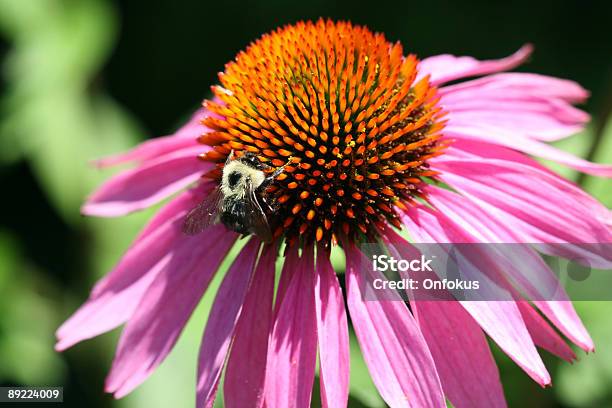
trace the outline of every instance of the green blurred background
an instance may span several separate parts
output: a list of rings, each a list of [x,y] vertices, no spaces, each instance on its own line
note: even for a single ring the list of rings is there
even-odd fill
[[[612,16],[612,1],[572,1],[567,2],[523,0],[512,2],[403,1],[399,3],[314,0],[291,4],[281,0],[265,0],[248,2],[55,0],[0,0],[0,184],[2,188],[0,219],[0,385],[64,385],[66,406],[111,407],[193,407],[198,345],[214,289],[209,290],[173,353],[146,383],[125,399],[116,402],[102,391],[119,331],[88,341],[61,355],[53,351],[55,329],[84,300],[93,283],[113,266],[152,210],[119,219],[84,219],[78,213],[83,197],[110,173],[88,167],[88,160],[128,148],[143,139],[170,133],[200,104],[225,63],[257,36],[282,24],[325,16],[365,24],[422,57],[446,52],[483,58],[503,57],[530,41],[537,47],[534,57],[521,69],[575,79],[591,91],[593,96],[583,108],[593,115],[593,122],[581,135],[560,143],[563,148],[596,161],[612,163],[612,36],[609,27]],[[578,351],[580,362],[571,366],[542,353],[553,376],[554,387],[542,390],[495,348],[508,401],[511,407],[612,407],[612,303],[581,302],[577,307],[596,342],[597,353],[588,356]],[[374,389],[353,339],[351,383],[351,406],[384,406]],[[611,207],[612,184],[556,167]]]

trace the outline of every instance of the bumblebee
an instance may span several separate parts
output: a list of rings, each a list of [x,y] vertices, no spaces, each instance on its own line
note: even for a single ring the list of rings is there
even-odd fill
[[[275,208],[266,201],[266,190],[279,174],[283,173],[286,163],[267,176],[265,171],[271,167],[262,163],[256,155],[250,152],[246,152],[236,159],[233,150],[228,157],[223,168],[220,185],[215,188],[200,204],[188,213],[183,225],[183,230],[186,234],[195,235],[209,226],[220,222],[229,229],[245,235],[254,234],[265,242],[272,242],[272,235],[268,217],[274,214]]]

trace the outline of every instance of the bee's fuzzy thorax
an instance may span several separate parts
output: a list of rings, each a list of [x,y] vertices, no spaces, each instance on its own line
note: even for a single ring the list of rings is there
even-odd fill
[[[256,169],[246,164],[239,160],[231,160],[224,166],[222,174],[221,186],[220,187],[225,197],[234,196],[243,199],[247,190],[246,185],[247,181],[246,178],[248,177],[252,186],[256,189],[262,184],[265,179],[265,173],[261,170]],[[241,176],[236,186],[232,187],[229,181],[229,175],[235,172],[241,175]]]

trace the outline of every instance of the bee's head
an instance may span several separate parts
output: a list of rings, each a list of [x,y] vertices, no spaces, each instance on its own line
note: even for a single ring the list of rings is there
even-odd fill
[[[241,197],[245,195],[249,188],[255,189],[261,185],[265,179],[264,166],[254,154],[247,155],[243,155],[237,159],[227,161],[223,168],[221,184],[222,189],[225,196],[232,196],[236,195]]]
[[[258,157],[257,155],[251,152],[247,151],[246,150],[238,159],[239,161],[244,164],[254,169],[263,171],[267,168]]]

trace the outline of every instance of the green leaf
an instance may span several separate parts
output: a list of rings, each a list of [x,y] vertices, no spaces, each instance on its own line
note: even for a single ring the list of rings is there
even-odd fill
[[[8,233],[0,231],[0,378],[0,382],[8,381],[34,385],[48,385],[52,382],[58,383],[62,377],[64,370],[60,357],[53,349],[54,333],[58,319],[57,312],[57,288],[44,272],[38,269],[22,256],[17,244]]]
[[[13,45],[4,62],[3,71],[7,84],[7,90],[0,99],[2,116],[0,122],[0,161],[10,161],[25,157],[53,203],[67,221],[79,221],[78,209],[83,199],[101,179],[100,172],[86,169],[89,161],[106,154],[126,149],[135,143],[137,131],[133,123],[117,104],[91,85],[111,49],[116,31],[115,17],[108,3],[100,0],[86,0],[75,2],[60,0],[38,0],[35,7],[29,7],[33,3],[0,0],[0,27]]]
[[[609,385],[612,381],[612,349],[608,346],[612,337],[612,327],[609,323],[609,304],[605,302],[596,302],[574,302],[577,310],[594,341],[597,350],[594,354],[583,356],[577,364],[560,366],[556,377],[557,381],[556,392],[560,400],[571,406],[578,407],[585,407],[605,406],[606,401],[609,401],[612,396],[612,391]]]

